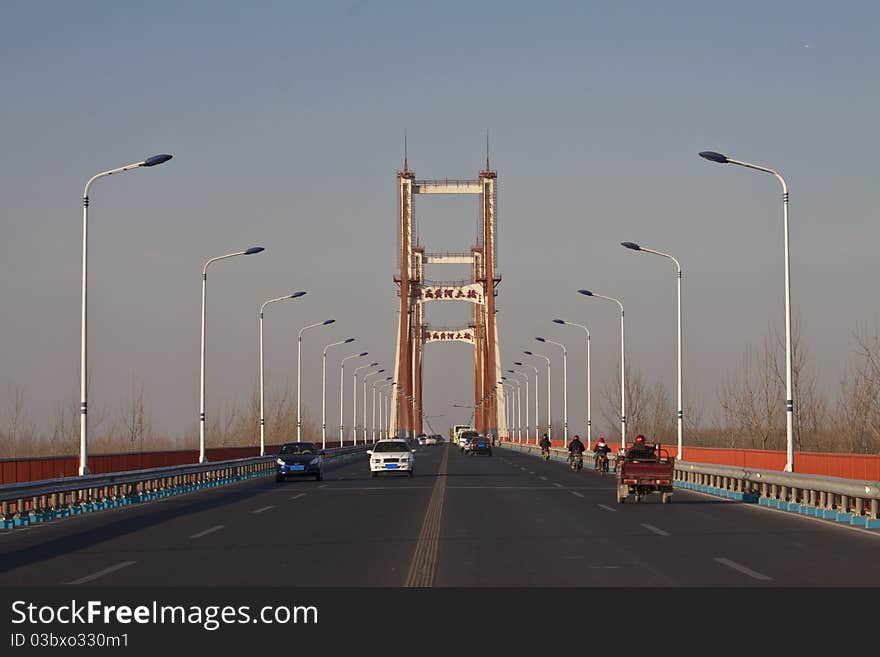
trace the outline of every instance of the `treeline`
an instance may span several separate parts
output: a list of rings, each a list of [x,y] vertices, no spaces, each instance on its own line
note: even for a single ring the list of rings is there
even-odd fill
[[[154,430],[152,412],[142,383],[134,379],[125,398],[111,410],[96,404],[89,407],[89,453],[116,453],[199,448],[199,428],[195,422],[181,435],[168,435]],[[80,420],[78,395],[57,409],[52,418],[51,429],[47,432],[38,431],[32,417],[27,413],[25,396],[22,388],[14,388],[10,393],[3,425],[0,429],[0,458],[20,458],[79,454],[80,444]],[[253,393],[243,406],[226,403],[218,412],[208,415],[206,430],[207,448],[259,445],[259,391],[256,387]],[[290,389],[266,398],[266,439],[276,443],[296,439],[296,399]],[[302,426],[303,440],[320,440],[320,424],[304,411]]]

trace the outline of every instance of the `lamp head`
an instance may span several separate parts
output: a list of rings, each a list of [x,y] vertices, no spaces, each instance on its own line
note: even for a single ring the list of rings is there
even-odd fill
[[[294,298],[298,298],[303,296],[307,293],[304,291],[298,291],[292,294],[291,294],[289,298],[294,299]]]
[[[631,242],[621,242],[621,245],[626,248],[637,251],[640,250],[640,246],[638,244]]]
[[[517,361],[513,363],[516,365],[522,366],[524,364],[521,362]]]
[[[141,166],[146,167],[150,167],[158,165],[168,161],[174,157],[170,154],[159,154],[147,158]]]
[[[244,255],[248,255],[255,254],[261,252],[265,250],[264,247],[249,247],[244,253]]]
[[[373,367],[378,365],[378,362],[374,362],[369,365],[369,367]]]
[[[327,325],[331,324],[335,322],[335,319],[329,319],[322,322],[322,325]]]
[[[352,337],[344,340],[343,344],[347,344],[352,342],[356,340],[354,339],[356,338]]]
[[[566,324],[565,320],[559,319],[553,319],[552,321],[555,323],[562,325]]]
[[[530,356],[534,355],[533,352],[529,351],[524,351],[523,353]]]
[[[578,290],[579,293],[586,296],[593,296],[593,294],[591,291],[583,289]]]
[[[543,343],[546,342],[545,338],[541,337],[536,337],[535,340]]]
[[[720,153],[711,151],[705,151],[699,153],[700,156],[710,161],[724,164],[729,162],[728,158],[724,155]]]
[[[368,355],[368,352],[363,352],[359,354],[358,353],[358,357],[362,357]]]

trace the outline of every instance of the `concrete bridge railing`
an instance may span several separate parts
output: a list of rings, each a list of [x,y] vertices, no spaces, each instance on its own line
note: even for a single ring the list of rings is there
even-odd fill
[[[869,528],[880,528],[880,482],[856,480],[769,470],[749,469],[731,466],[675,461],[675,486],[681,488],[741,501]],[[540,448],[536,446],[504,441],[502,447],[540,456]],[[550,451],[552,460],[567,462],[568,450],[553,447]],[[609,457],[609,469],[615,470],[617,455],[612,453]],[[593,455],[588,452],[584,454],[585,466],[593,463]]]
[[[180,465],[114,473],[61,478],[0,485],[0,528],[11,528],[109,508],[123,506],[261,476],[274,474],[277,455],[272,455],[197,464]],[[325,450],[324,463],[331,463],[362,454],[367,447],[360,445]]]

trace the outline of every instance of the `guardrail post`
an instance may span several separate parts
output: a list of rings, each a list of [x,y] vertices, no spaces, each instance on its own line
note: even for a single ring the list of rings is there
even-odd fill
[[[864,506],[864,500],[861,498],[855,498],[855,514],[859,516],[863,516]]]
[[[878,513],[880,513],[880,501],[877,499],[872,499],[870,503],[870,518],[874,519],[878,519]]]

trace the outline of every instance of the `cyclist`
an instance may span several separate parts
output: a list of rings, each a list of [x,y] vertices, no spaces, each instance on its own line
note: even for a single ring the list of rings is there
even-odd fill
[[[570,461],[579,456],[582,459],[583,452],[585,451],[585,447],[578,435],[575,435],[571,442],[569,443]]]
[[[599,470],[602,459],[607,464],[607,456],[611,449],[609,445],[605,441],[604,437],[600,437],[593,449],[595,457],[594,462],[594,469]]]

